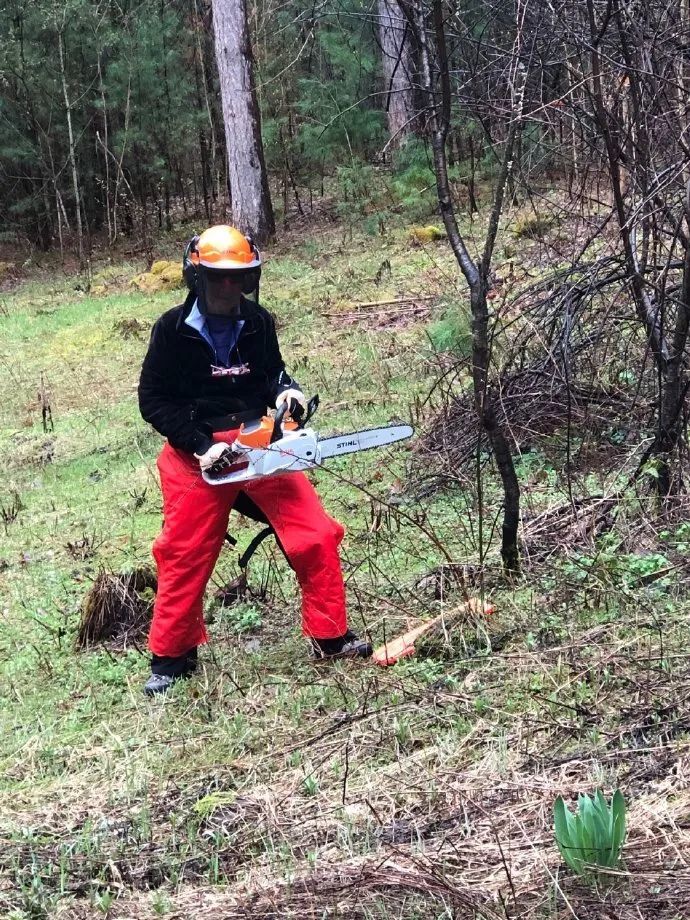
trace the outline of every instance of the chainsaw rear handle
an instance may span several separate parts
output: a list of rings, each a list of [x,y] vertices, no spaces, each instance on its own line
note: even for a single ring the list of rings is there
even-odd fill
[[[274,424],[270,442],[272,444],[279,440],[282,436],[282,424],[285,416],[289,409],[289,405],[286,400],[277,411],[274,420]],[[304,428],[316,411],[320,402],[319,394],[315,394],[307,403],[307,410],[301,419],[293,418],[298,429]]]
[[[282,436],[282,422],[288,410],[288,402],[286,399],[277,411],[274,420],[273,431],[269,442],[272,444],[278,441]]]

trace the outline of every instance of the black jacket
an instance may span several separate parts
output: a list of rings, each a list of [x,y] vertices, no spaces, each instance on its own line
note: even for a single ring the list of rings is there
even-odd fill
[[[248,301],[243,301],[243,325],[231,359],[248,366],[250,372],[237,376],[212,376],[212,366],[219,364],[213,349],[200,333],[185,323],[197,298],[191,293],[184,303],[164,313],[153,326],[149,347],[143,363],[138,390],[140,411],[143,417],[175,447],[191,453],[203,453],[211,446],[214,427],[209,420],[232,414],[248,412],[258,418],[272,405],[280,392],[299,385],[286,373],[277,339],[274,318],[263,308]]]

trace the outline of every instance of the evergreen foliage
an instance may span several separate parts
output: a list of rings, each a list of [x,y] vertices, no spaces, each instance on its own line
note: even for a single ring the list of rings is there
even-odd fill
[[[229,218],[225,137],[217,79],[210,0],[150,0],[94,3],[83,0],[0,0],[6,31],[0,53],[0,232],[41,248],[71,249],[79,236],[79,252],[132,235],[141,251],[152,259],[156,235],[183,219],[197,226]],[[424,222],[437,211],[436,184],[429,144],[429,110],[421,95],[419,73],[410,79],[410,98],[421,114],[401,149],[388,132],[378,7],[362,0],[327,0],[318,6],[299,0],[277,5],[251,0],[249,14],[256,91],[261,110],[265,158],[273,196],[284,215],[309,211],[315,196],[333,196],[335,215],[379,234],[394,215],[403,213],[408,222]],[[510,95],[511,13],[508,7],[474,4],[462,10],[463,30],[453,33],[448,63],[452,91],[448,153],[450,190],[463,207],[476,211],[477,181],[495,182],[507,122],[504,116]],[[536,120],[520,137],[516,164],[549,164],[548,130]],[[529,91],[535,99],[560,94],[562,76],[555,65],[531,68]],[[419,69],[419,47],[412,41],[413,67]]]
[[[278,32],[278,47],[269,35],[261,36],[256,46],[263,50],[259,62],[267,168],[282,184],[284,200],[293,197],[301,207],[300,188],[323,192],[323,178],[371,161],[385,142],[385,120],[380,97],[375,91],[379,80],[380,61],[371,23],[366,17],[366,7],[362,0],[346,0],[332,14],[327,12],[316,18],[311,4],[296,12],[294,6],[287,7],[265,24],[265,29]],[[294,65],[285,70],[287,60],[294,60]]]
[[[198,0],[148,0],[100,5],[78,0],[27,5],[15,0],[5,0],[1,9],[8,28],[0,53],[0,218],[3,228],[43,249],[73,240],[79,207],[85,235],[104,234],[112,244],[121,234],[136,234],[150,253],[154,234],[178,218],[223,219],[227,203],[225,146],[213,48],[210,9]],[[377,93],[380,64],[372,25],[361,0],[348,0],[334,12],[314,13],[312,6],[299,2],[273,10],[256,5],[251,12],[258,95],[262,105],[268,173],[301,208],[305,189],[323,194],[323,177],[337,174],[338,169],[371,160],[385,142],[385,118]],[[68,124],[69,107],[79,204],[76,200]],[[64,73],[58,51],[62,40]]]
[[[201,60],[207,34],[195,3],[188,0],[97,5],[79,0],[66,0],[58,5],[37,2],[29,5],[7,0],[2,15],[9,28],[0,51],[0,77],[3,87],[0,103],[0,212],[2,224],[45,249],[74,231],[78,206],[88,235],[107,229],[111,242],[121,233],[139,232],[146,246],[152,229],[171,224],[175,209],[209,212],[219,185],[211,173],[212,160],[223,161],[211,147],[211,137],[219,138],[219,117],[206,63]],[[77,204],[71,173],[67,109],[69,104],[80,200]],[[60,40],[64,49],[64,73],[58,51]],[[212,102],[210,109],[203,103],[207,94]]]

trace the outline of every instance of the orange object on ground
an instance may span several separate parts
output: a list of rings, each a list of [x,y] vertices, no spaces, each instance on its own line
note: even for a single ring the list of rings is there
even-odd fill
[[[404,658],[414,655],[416,651],[415,643],[419,638],[427,633],[450,614],[442,614],[413,628],[402,635],[377,647],[373,653],[372,660],[381,666],[389,666]],[[460,607],[468,612],[488,616],[494,612],[494,605],[484,604],[475,599],[471,599]]]

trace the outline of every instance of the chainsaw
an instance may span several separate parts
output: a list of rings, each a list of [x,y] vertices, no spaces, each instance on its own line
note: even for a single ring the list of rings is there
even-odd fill
[[[236,439],[214,464],[202,473],[204,480],[211,485],[240,484],[264,477],[318,468],[325,459],[388,445],[412,436],[414,429],[409,425],[393,425],[323,438],[319,438],[313,427],[304,427],[318,407],[318,395],[309,400],[307,412],[302,425],[293,419],[285,417],[288,412],[287,402],[282,405],[274,418],[265,416],[254,422],[242,424]]]

